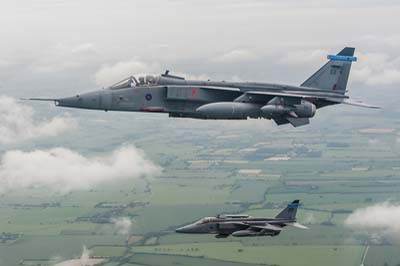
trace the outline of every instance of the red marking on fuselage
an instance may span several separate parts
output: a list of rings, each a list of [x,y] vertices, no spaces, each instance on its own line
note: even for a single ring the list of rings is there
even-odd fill
[[[160,107],[143,107],[145,108],[141,108],[140,111],[147,112],[164,112],[165,110],[164,108]]]
[[[191,92],[192,97],[194,97],[196,95],[197,91],[194,87]]]

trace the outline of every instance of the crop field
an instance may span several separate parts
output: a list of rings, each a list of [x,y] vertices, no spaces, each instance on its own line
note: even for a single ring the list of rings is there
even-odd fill
[[[258,120],[231,122],[181,120],[146,114],[142,115],[114,113],[107,116],[110,123],[102,127],[96,121],[103,118],[101,113],[86,113],[79,119],[87,121],[83,129],[69,134],[60,139],[41,140],[28,148],[67,145],[85,154],[101,155],[127,142],[143,150],[147,157],[162,168],[160,175],[153,177],[137,178],[101,184],[88,190],[54,193],[40,187],[32,187],[17,191],[10,191],[0,194],[0,265],[9,266],[23,265],[36,266],[54,265],[62,259],[80,258],[83,249],[88,249],[91,257],[104,259],[99,265],[107,266],[136,265],[170,266],[175,265],[226,265],[243,266],[274,265],[288,266],[333,265],[359,266],[366,246],[370,246],[364,264],[368,266],[399,265],[398,243],[387,239],[376,241],[345,225],[344,221],[356,209],[387,201],[400,202],[400,128],[399,113],[381,118],[382,112],[358,111],[344,107],[326,111],[315,119],[311,125],[303,128],[277,127],[267,121]],[[217,239],[210,235],[186,235],[174,233],[175,228],[207,216],[222,214],[248,214],[254,216],[275,216],[286,204],[298,198],[303,203],[298,212],[298,221],[307,226],[308,230],[288,228],[276,237],[235,238]],[[122,232],[112,221],[122,216],[132,222],[128,231]],[[93,134],[99,135],[97,139],[91,138]],[[80,114],[74,110],[71,115]],[[12,238],[5,238],[8,233]]]

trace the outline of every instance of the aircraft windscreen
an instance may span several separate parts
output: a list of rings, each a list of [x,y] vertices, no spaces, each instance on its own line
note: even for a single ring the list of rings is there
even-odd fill
[[[195,223],[197,224],[203,224],[208,223],[215,219],[214,217],[206,217],[201,219],[197,222]]]
[[[127,88],[134,87],[138,84],[137,80],[132,76],[129,77],[120,81],[109,87],[110,89],[115,90]]]

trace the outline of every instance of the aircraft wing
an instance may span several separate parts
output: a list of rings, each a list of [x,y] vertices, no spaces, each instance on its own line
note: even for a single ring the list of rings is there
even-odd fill
[[[216,90],[231,91],[240,92],[240,89],[239,88],[231,87],[227,87],[211,86],[201,86],[198,88],[212,90]]]
[[[282,231],[283,229],[282,227],[266,223],[263,225],[255,225],[243,222],[226,222],[226,224],[233,224],[239,226],[246,227],[249,229],[247,230],[260,231]]]
[[[267,231],[281,231],[284,229],[281,227],[266,223],[265,225],[252,225],[251,224],[250,229],[262,230]]]
[[[243,92],[238,88],[234,87],[212,86],[189,86],[193,87],[206,90],[211,90],[231,92],[241,92],[243,93],[239,98],[245,97],[266,96],[270,98],[273,97],[277,97],[300,98],[298,99],[307,98],[327,98],[329,97],[335,99],[344,99],[348,98],[348,96],[341,94],[331,92],[311,91],[313,90],[305,91],[292,91],[288,92],[283,90],[277,90],[249,91]],[[187,88],[188,85],[175,85],[170,87],[180,88],[178,87]],[[239,99],[234,101],[240,101]]]
[[[249,92],[245,92],[245,94],[250,95],[264,95],[277,97],[278,96],[282,97],[297,98],[327,98],[340,99],[344,99],[348,98],[348,96],[340,94],[327,92],[320,92],[306,91],[302,92],[298,91],[289,92],[281,91],[247,91]]]
[[[240,89],[235,87],[214,86],[189,85],[170,85],[165,87],[170,88],[185,88],[183,89],[190,88],[195,88],[209,90],[225,91],[236,92],[240,92]]]
[[[303,87],[296,87],[268,88],[245,91],[233,86],[225,86],[189,85],[173,85],[167,86],[168,90],[167,95],[167,99],[176,100],[196,100],[199,94],[197,94],[196,89],[218,92],[222,92],[231,97],[234,98],[233,102],[252,103],[260,105],[260,106],[265,105],[275,98],[279,98],[278,100],[283,101],[285,105],[292,106],[302,104],[303,99],[315,104],[317,109],[326,105],[343,103],[344,104],[352,105],[371,108],[378,108],[375,106],[366,104],[356,101],[351,101],[347,95],[333,91],[316,89]],[[289,112],[286,114],[281,116],[277,115],[271,118],[279,125],[290,124],[295,127],[297,127],[309,124],[310,121],[308,117],[298,117],[295,112]],[[182,93],[182,89],[187,89],[188,87],[193,89],[191,95],[186,93]]]
[[[246,228],[252,226],[248,224],[243,222],[222,222],[219,224],[232,224],[237,226],[240,227]]]
[[[281,97],[296,99],[300,100],[301,99],[321,99],[332,102],[367,108],[380,109],[380,107],[375,105],[364,103],[360,101],[354,100],[349,99],[348,96],[334,93],[316,92],[289,92],[291,93],[283,92],[276,92],[254,91],[250,91],[245,93],[241,97],[245,95],[251,96],[264,95],[270,96]]]

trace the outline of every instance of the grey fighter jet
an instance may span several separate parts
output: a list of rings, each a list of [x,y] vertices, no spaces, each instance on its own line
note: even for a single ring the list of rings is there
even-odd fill
[[[72,97],[52,99],[44,98],[31,98],[31,100],[41,100],[54,101],[57,106],[112,111],[153,112],[168,113],[170,117],[206,119],[236,119],[259,118],[272,119],[279,125],[290,124],[296,127],[308,124],[310,119],[314,116],[317,109],[330,105],[341,104],[346,104],[372,108],[378,107],[350,100],[346,93],[346,88],[352,62],[358,60],[354,55],[355,48],[346,47],[336,55],[328,55],[329,61],[299,86],[264,83],[212,81],[198,81],[186,80],[182,77],[170,75],[168,71],[159,76],[145,76],[137,78],[132,76],[107,88],[87,93],[79,94]]]
[[[215,234],[215,238],[225,238],[229,236],[239,237],[262,236],[278,236],[285,226],[293,226],[298,228],[307,229],[307,227],[296,222],[296,215],[299,204],[299,200],[294,200],[274,218],[257,217],[253,217],[246,215],[220,215],[216,217],[208,217],[201,219],[198,221],[180,228],[176,229],[176,233],[199,234]]]

